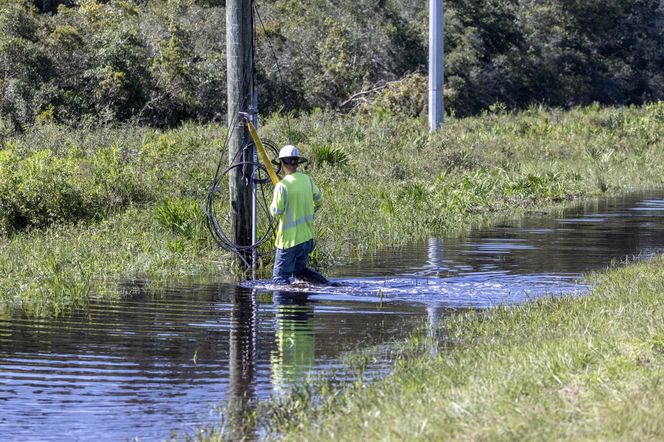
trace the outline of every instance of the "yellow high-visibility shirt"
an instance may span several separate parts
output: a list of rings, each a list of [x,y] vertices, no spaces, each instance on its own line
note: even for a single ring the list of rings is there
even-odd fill
[[[322,193],[309,176],[298,171],[284,177],[275,187],[272,202],[270,206],[270,212],[278,221],[275,244],[276,248],[286,249],[305,242],[314,238],[314,213],[322,204]]]

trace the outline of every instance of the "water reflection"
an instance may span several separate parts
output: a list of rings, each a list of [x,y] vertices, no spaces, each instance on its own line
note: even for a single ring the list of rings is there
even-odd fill
[[[423,269],[423,273],[434,276],[441,276],[441,270],[443,267],[443,243],[441,239],[436,237],[430,237],[428,240],[426,267]]]
[[[439,304],[433,304],[426,307],[427,315],[427,320],[426,324],[427,330],[427,336],[429,340],[429,355],[432,357],[436,356],[438,352],[440,341],[438,324],[440,323],[444,315],[449,309]]]
[[[305,293],[291,293],[277,291],[273,292],[273,299],[276,306],[276,328],[275,333],[276,349],[271,353],[272,376],[272,389],[277,393],[282,393],[288,390],[288,386],[300,384],[306,379],[315,363],[314,307],[313,303],[309,301],[309,295]]]
[[[256,420],[246,418],[253,414],[256,408],[256,366],[255,368],[257,333],[256,327],[257,311],[257,306],[254,293],[232,286],[228,291],[231,299],[231,324],[229,342],[229,382],[227,414],[229,435],[234,439],[256,439],[257,433]]]

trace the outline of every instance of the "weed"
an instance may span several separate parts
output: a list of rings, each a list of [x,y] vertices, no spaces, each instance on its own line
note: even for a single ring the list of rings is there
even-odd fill
[[[314,146],[312,150],[313,161],[318,165],[327,165],[335,167],[342,167],[348,164],[349,160],[349,156],[341,147],[335,146],[324,145],[322,146]]]
[[[161,225],[168,229],[172,232],[185,238],[191,240],[199,241],[204,240],[207,236],[207,232],[205,227],[205,214],[195,201],[180,198],[178,199],[168,199],[158,203],[155,210],[157,219]]]

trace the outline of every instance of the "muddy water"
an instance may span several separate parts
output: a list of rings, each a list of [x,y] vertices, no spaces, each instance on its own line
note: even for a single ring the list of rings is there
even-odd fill
[[[494,227],[457,239],[434,238],[400,249],[380,252],[353,266],[336,267],[331,273],[342,287],[274,291],[265,281],[252,282],[243,287],[221,283],[193,286],[174,286],[156,293],[145,289],[140,282],[126,283],[124,300],[110,304],[93,304],[88,311],[53,321],[35,320],[18,317],[0,318],[0,438],[4,440],[162,440],[174,430],[181,434],[192,431],[199,425],[220,421],[215,406],[242,403],[244,399],[265,399],[317,373],[337,369],[337,379],[344,379],[343,358],[350,351],[402,339],[421,322],[432,324],[454,310],[517,303],[547,294],[585,293],[588,288],[578,280],[581,274],[629,256],[649,257],[664,250],[664,191],[601,201],[559,214],[535,216],[516,221],[503,221]],[[391,367],[389,359],[379,355],[370,361],[368,372],[379,376]]]

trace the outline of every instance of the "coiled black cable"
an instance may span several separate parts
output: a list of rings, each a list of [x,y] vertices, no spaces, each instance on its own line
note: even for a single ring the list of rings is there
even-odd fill
[[[204,210],[206,217],[208,229],[215,243],[221,248],[237,255],[248,269],[251,265],[246,259],[247,253],[256,250],[264,243],[273,236],[275,225],[269,211],[269,204],[271,200],[273,186],[265,167],[257,161],[247,161],[245,158],[239,158],[241,153],[243,157],[253,152],[253,143],[246,145],[236,153],[231,165],[222,169],[226,151],[232,130],[237,130],[236,118],[234,118],[225,143],[212,184],[208,193]],[[237,245],[227,232],[231,229],[230,210],[230,195],[228,191],[229,173],[239,168],[243,179],[252,182],[257,204],[256,218],[257,228],[257,238],[255,243],[247,245]],[[276,159],[278,152],[276,146],[268,140],[261,140],[269,155]]]

